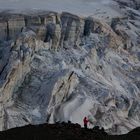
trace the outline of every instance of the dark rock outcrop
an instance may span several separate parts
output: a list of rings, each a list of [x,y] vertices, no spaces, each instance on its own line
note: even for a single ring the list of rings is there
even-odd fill
[[[140,128],[137,128],[133,130],[127,134],[123,135],[109,135],[102,129],[87,129],[81,128],[81,126],[77,124],[70,124],[64,123],[60,124],[58,123],[56,124],[45,124],[39,125],[33,126],[35,125],[30,125],[22,127],[16,128],[9,130],[1,132],[0,133],[0,139],[3,140],[26,140],[49,140],[89,140],[128,140],[139,140],[140,138]]]

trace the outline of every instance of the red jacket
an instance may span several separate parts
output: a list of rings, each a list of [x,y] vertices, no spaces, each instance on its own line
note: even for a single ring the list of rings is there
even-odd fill
[[[83,119],[84,124],[88,125],[86,124],[89,122],[86,117]]]

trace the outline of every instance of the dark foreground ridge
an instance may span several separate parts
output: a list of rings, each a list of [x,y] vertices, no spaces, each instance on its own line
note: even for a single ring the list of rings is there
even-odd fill
[[[133,130],[127,134],[118,136],[116,135],[112,136],[100,130],[93,128],[95,129],[87,129],[81,128],[81,126],[77,124],[61,123],[62,124],[57,123],[59,124],[50,124],[34,125],[30,125],[22,127],[11,129],[6,131],[0,132],[0,140],[140,140],[140,128],[137,128]]]

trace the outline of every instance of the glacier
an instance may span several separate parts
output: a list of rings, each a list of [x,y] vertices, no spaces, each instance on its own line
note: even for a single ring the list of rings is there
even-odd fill
[[[130,1],[111,1],[101,1],[93,3],[91,0],[87,1],[80,0],[75,3],[66,0],[66,3],[58,0],[59,5],[54,5],[54,1],[42,1],[42,4],[47,2],[52,5],[51,9],[38,5],[38,1],[28,1],[33,4],[31,8],[34,8],[34,4],[39,6],[36,10],[30,10],[24,11],[25,6],[20,12],[14,5],[20,9],[23,2],[18,1],[0,1],[4,8],[12,8],[16,10],[1,10],[0,15],[0,103],[0,130],[4,130],[28,124],[39,124],[47,122],[50,123],[71,121],[83,125],[82,121],[84,116],[88,116],[91,123],[89,127],[97,125],[104,127],[106,131],[112,134],[123,134],[140,125],[140,114],[139,110],[140,106],[140,42],[140,19],[139,17],[140,13],[136,2],[132,5]],[[66,4],[69,8],[65,7],[68,12],[62,12],[63,9],[61,4]],[[105,13],[99,10],[106,10],[106,7],[109,11]],[[95,6],[100,9],[92,11]],[[56,12],[48,11],[47,10],[54,10],[55,8]],[[82,9],[86,9],[89,5],[89,9],[85,11]],[[75,4],[79,5],[79,8],[74,5]],[[74,4],[71,6],[68,3]],[[57,8],[52,6],[58,6]],[[39,7],[42,7],[41,11]]]

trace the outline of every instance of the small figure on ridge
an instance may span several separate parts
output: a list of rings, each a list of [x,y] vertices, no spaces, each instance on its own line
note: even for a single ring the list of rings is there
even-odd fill
[[[89,121],[87,118],[88,117],[84,117],[83,121],[84,123],[84,128],[88,129],[87,128],[87,125]]]

